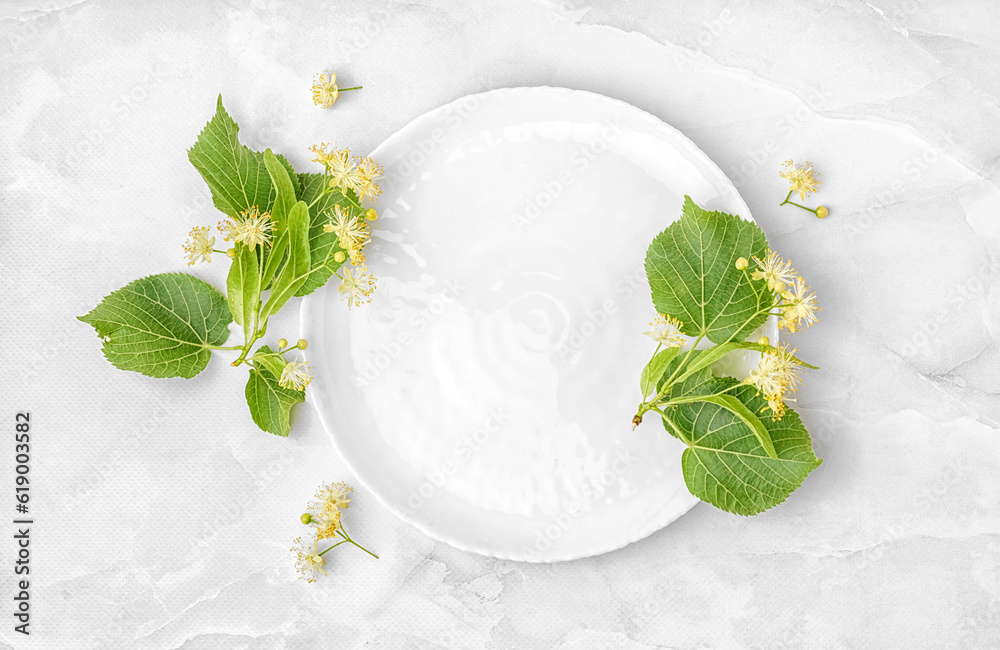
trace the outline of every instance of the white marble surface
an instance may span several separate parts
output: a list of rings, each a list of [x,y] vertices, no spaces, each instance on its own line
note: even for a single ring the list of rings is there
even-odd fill
[[[0,642],[14,647],[259,648],[554,648],[995,647],[1000,645],[1000,330],[998,318],[1000,59],[1000,5],[987,1],[749,2],[562,1],[298,3],[292,2],[18,2],[6,2],[0,19],[3,88],[0,94],[0,175],[4,418],[30,408],[34,422],[33,634],[27,641],[11,630],[11,570],[3,568]],[[526,84],[588,89],[633,103],[681,129],[732,177],[775,248],[791,257],[819,294],[824,310],[820,324],[795,338],[800,351],[822,367],[799,394],[799,407],[826,462],[778,509],[744,520],[702,505],[644,541],[602,557],[554,565],[528,565],[479,557],[439,544],[393,517],[360,488],[348,514],[353,533],[383,555],[379,562],[347,549],[331,563],[330,578],[311,586],[294,579],[287,549],[300,528],[296,517],[318,482],[351,478],[310,408],[299,408],[288,441],[255,431],[243,404],[243,376],[219,360],[195,380],[154,380],[110,368],[91,329],[75,320],[108,291],[144,274],[185,268],[179,247],[191,225],[216,220],[207,190],[185,155],[222,92],[252,148],[272,147],[304,167],[309,143],[332,140],[364,153],[419,113],[470,92]],[[821,170],[826,222],[778,204],[786,186],[776,171],[785,158],[809,159]],[[312,107],[308,89],[313,73],[327,68],[364,87],[325,112]],[[296,337],[298,316],[293,308],[270,331]],[[10,500],[12,453],[3,450],[2,501]],[[221,286],[225,267],[215,264],[196,273]],[[11,563],[14,543],[4,531],[0,557]]]

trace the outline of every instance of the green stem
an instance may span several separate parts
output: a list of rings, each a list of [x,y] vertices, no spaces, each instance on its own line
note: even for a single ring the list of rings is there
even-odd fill
[[[356,542],[344,531],[342,526],[337,532],[346,539],[344,540],[353,544],[360,549],[364,551],[377,559],[380,557]]]
[[[811,209],[805,206],[799,204],[792,201],[786,201],[782,205],[786,204],[785,203],[793,205],[802,209],[818,215],[817,209]]]
[[[324,183],[324,187],[320,194],[309,204],[308,204],[307,208],[310,209],[324,196],[329,193],[328,190],[328,186]]]
[[[791,196],[795,189],[790,190],[788,194],[779,206],[782,206],[786,204],[790,204],[800,208],[807,211],[811,212],[818,216],[817,209],[811,209],[807,207],[789,200]]]
[[[660,406],[671,406],[702,401],[706,398],[722,395],[738,387],[743,384],[738,383],[716,393],[707,395],[693,395],[689,397],[680,397],[664,402],[659,403]]]
[[[760,293],[756,286],[752,280],[749,273],[747,269],[741,269],[748,283],[754,291],[757,302],[758,305],[760,301]]]
[[[640,404],[640,406],[633,421],[637,424],[642,418],[643,414],[652,409],[653,404],[660,403],[660,401],[672,387],[677,377],[681,376],[685,367],[687,366],[698,344],[704,338],[704,334],[700,334],[688,352],[682,359],[678,367],[667,380],[659,393],[651,399]],[[731,342],[735,338],[735,334],[739,332],[756,317],[762,314],[768,314],[770,317],[770,311],[775,305],[771,305],[766,308],[759,310],[750,316],[723,344]]]
[[[342,540],[332,545],[326,549],[316,555],[321,556],[340,545],[344,543],[347,543],[348,540]]]
[[[338,92],[344,92],[357,89],[361,89],[363,87],[361,86],[356,86],[358,87],[344,88],[340,88],[339,87]]]
[[[657,398],[665,394],[668,389],[672,386],[672,382],[689,362],[700,341],[704,338],[705,334],[699,334],[699,335],[683,358],[678,366],[668,379],[663,389]]]

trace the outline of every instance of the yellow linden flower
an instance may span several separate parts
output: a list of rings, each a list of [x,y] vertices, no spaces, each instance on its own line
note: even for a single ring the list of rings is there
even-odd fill
[[[680,332],[683,323],[671,317],[658,313],[656,319],[648,324],[654,329],[643,333],[652,339],[669,347],[683,347],[686,343]]]
[[[790,350],[785,346],[781,346],[776,349],[765,352],[758,363],[757,367],[750,372],[744,383],[757,387],[768,402],[768,407],[772,412],[772,418],[776,420],[781,418],[785,411],[785,394],[797,392],[801,381],[801,368],[795,361],[793,357],[796,350]]]
[[[804,166],[795,166],[793,161],[789,160],[784,163],[785,172],[778,174],[790,182],[792,191],[799,193],[800,199],[805,199],[807,193],[818,191],[816,186],[822,183],[815,177],[819,172],[814,172],[810,163],[806,162]]]
[[[328,176],[328,181],[331,188],[349,187],[356,172],[356,165],[352,159],[349,150],[336,148],[328,150],[326,142],[319,145],[314,145],[310,149],[314,154],[312,160],[323,165]]]
[[[357,306],[371,301],[371,297],[376,285],[375,279],[365,266],[361,266],[357,271],[356,275],[349,269],[345,269],[342,282],[337,291],[343,296],[347,298],[348,307]]]
[[[321,143],[318,145],[312,145],[309,149],[315,156],[309,159],[316,162],[328,167],[331,160],[338,154],[339,150],[335,149],[331,151],[327,151],[327,143]]]
[[[773,291],[780,291],[786,286],[791,284],[795,276],[795,272],[791,265],[791,261],[786,261],[781,258],[773,251],[769,251],[763,262],[758,258],[753,258],[759,269],[752,272],[752,279],[757,280],[766,279],[769,289]]]
[[[316,75],[311,89],[314,103],[323,108],[328,108],[334,105],[338,97],[339,91],[336,81],[336,74],[330,74],[324,72]]]
[[[318,551],[318,538],[313,540],[311,546],[300,537],[295,540],[295,546],[291,550],[296,556],[296,567],[301,579],[303,579],[310,583],[314,582],[320,573],[326,575],[324,568],[325,561]]]
[[[234,239],[252,248],[261,245],[270,244],[270,238],[271,224],[269,212],[259,213],[255,205],[249,210],[241,213],[242,220],[239,226],[239,232]]]
[[[226,219],[219,223],[218,229],[225,234],[225,241],[232,239],[251,248],[261,245],[270,244],[270,234],[272,227],[269,212],[259,213],[258,207],[254,206],[248,210],[241,212],[237,219]]]
[[[356,164],[350,154],[348,149],[339,150],[335,150],[336,155],[332,158],[327,166],[327,173],[329,177],[329,183],[331,188],[344,188],[351,187],[358,172]]]
[[[341,248],[349,252],[355,247],[359,248],[367,242],[369,235],[367,228],[363,221],[337,204],[334,209],[334,216],[329,223],[324,225],[324,231],[335,233]]]
[[[234,240],[239,233],[240,233],[239,222],[228,218],[218,222],[217,229],[224,234],[224,241]],[[234,257],[234,255],[229,255],[230,257]]]
[[[184,251],[188,254],[189,260],[188,265],[191,266],[200,261],[211,262],[211,256],[215,241],[214,237],[208,238],[207,235],[210,229],[207,227],[195,227],[189,233],[190,239],[184,244]]]
[[[279,380],[279,384],[282,388],[304,391],[313,378],[310,368],[306,362],[296,360],[288,362],[282,372]]]
[[[357,169],[350,181],[350,185],[358,195],[359,201],[363,201],[366,197],[376,201],[381,192],[381,188],[375,181],[380,178],[384,171],[381,165],[370,158],[362,158],[358,164]]]
[[[341,514],[338,510],[332,516],[328,516],[315,520],[317,527],[317,539],[321,540],[326,539],[334,538],[340,525]]]
[[[770,409],[772,413],[772,420],[776,421],[782,418],[786,411],[786,405],[782,395],[772,395],[764,397],[767,401],[767,406],[760,410]]]
[[[352,487],[344,482],[322,484],[315,493],[316,501],[310,503],[307,511],[318,519],[331,519],[336,516],[339,520],[340,509],[347,509],[350,501],[348,494],[354,491]]]
[[[784,303],[780,306],[783,311],[783,316],[778,325],[786,328],[791,332],[795,332],[802,327],[809,327],[818,321],[817,312],[821,310],[817,302],[815,294],[811,293],[809,288],[801,277],[795,277],[790,289],[781,293]]]

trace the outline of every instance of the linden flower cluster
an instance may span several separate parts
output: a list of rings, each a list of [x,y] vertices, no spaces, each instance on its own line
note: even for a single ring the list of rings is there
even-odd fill
[[[335,233],[340,250],[334,256],[335,262],[342,263],[349,259],[354,268],[345,268],[338,275],[342,282],[338,290],[342,297],[346,299],[349,308],[369,302],[376,287],[376,280],[367,267],[363,248],[371,239],[368,223],[377,219],[379,213],[373,208],[364,209],[360,203],[366,199],[376,200],[382,191],[377,182],[383,172],[383,167],[370,158],[351,156],[349,149],[328,148],[325,142],[310,148],[314,155],[312,160],[323,165],[328,180],[323,193],[339,191],[347,201],[347,205],[337,204],[329,215],[329,222],[324,225],[324,232]]]
[[[787,393],[793,393],[797,391],[802,380],[800,373],[801,368],[794,358],[795,349],[789,350],[787,345],[782,344],[775,348],[764,352],[756,368],[748,374],[743,383],[756,386],[767,402],[766,408],[772,412],[772,420],[780,420],[786,410],[785,400],[794,401],[787,397]],[[770,344],[767,337],[762,337],[759,342],[766,345]]]
[[[310,502],[305,513],[300,517],[300,521],[312,529],[311,537],[304,541],[302,537],[297,537],[291,550],[296,557],[296,568],[300,578],[312,583],[321,574],[326,576],[324,555],[335,547],[345,543],[351,543],[378,559],[376,555],[353,540],[344,529],[342,522],[342,510],[346,510],[351,500],[348,496],[354,489],[345,482],[322,484],[315,493],[315,500]],[[320,543],[326,540],[338,540],[323,550],[319,551]]]
[[[818,321],[817,314],[820,310],[816,298],[802,278],[795,273],[790,261],[784,260],[773,251],[769,251],[764,260],[755,257],[754,261],[757,266],[751,276],[754,281],[766,280],[767,287],[774,297],[774,307],[781,313],[777,325],[793,333]],[[736,262],[736,268],[745,272],[749,265],[748,261],[741,257]]]
[[[772,296],[772,314],[779,317],[778,326],[791,332],[813,325],[818,320],[817,314],[820,310],[815,296],[802,278],[795,273],[790,261],[785,260],[770,250],[763,260],[753,258],[757,268],[749,275],[748,280],[765,281],[768,290]],[[780,419],[785,412],[786,394],[796,392],[801,381],[800,367],[794,356],[795,350],[780,346],[765,352],[756,367],[743,382],[756,386],[767,401],[774,420]],[[741,256],[734,265],[747,276],[748,261]],[[769,345],[768,337],[763,337],[758,343]]]
[[[270,245],[272,223],[268,212],[261,213],[255,205],[248,210],[241,212],[238,216],[224,219],[218,223],[217,228],[224,236],[224,241],[233,241],[251,247]],[[188,266],[203,261],[210,264],[212,253],[225,253],[230,257],[235,257],[235,247],[224,251],[214,249],[216,237],[208,237],[209,227],[196,227],[191,230],[183,248],[188,257]]]
[[[819,218],[825,218],[829,213],[828,209],[823,206],[812,209],[790,200],[791,194],[798,193],[800,200],[804,200],[809,193],[814,193],[818,191],[816,186],[822,183],[815,177],[819,174],[813,170],[812,165],[807,161],[803,166],[796,166],[792,160],[786,160],[783,165],[784,171],[778,174],[790,183],[791,188],[781,205],[790,204],[801,208],[814,214]]]

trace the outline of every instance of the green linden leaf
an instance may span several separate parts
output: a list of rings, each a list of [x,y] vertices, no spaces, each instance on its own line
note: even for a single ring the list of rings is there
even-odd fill
[[[670,363],[678,354],[679,348],[675,347],[671,347],[658,352],[643,369],[640,376],[640,389],[644,399],[652,395],[663,377],[665,371]]]
[[[683,323],[681,331],[690,336],[704,335],[715,343],[744,338],[766,321],[766,314],[753,315],[770,304],[771,293],[763,291],[759,299],[743,272],[735,268],[737,258],[765,257],[768,247],[766,237],[757,225],[726,213],[704,211],[686,195],[681,218],[657,236],[648,248],[645,266],[655,308],[660,313],[672,316]]]
[[[253,358],[254,365],[262,365],[271,372],[272,375],[280,380],[280,378],[287,364],[281,355],[275,352],[271,352],[269,347],[263,346],[254,353]]]
[[[216,114],[203,130],[188,153],[190,161],[200,173],[210,188],[215,206],[231,217],[256,205],[261,212],[272,210],[277,195],[266,167],[263,153],[253,151],[241,144],[238,139],[239,127],[225,110],[219,95]],[[275,156],[291,177],[295,179],[295,173],[290,163],[282,156]]]
[[[688,447],[683,453],[682,465],[685,481],[692,494],[725,511],[742,515],[754,515],[782,503],[822,461],[814,455],[810,438],[797,413],[789,408],[779,422],[766,417],[759,418],[773,443],[777,458],[771,458],[761,443],[744,421],[731,411],[713,403],[699,401],[672,407],[667,411],[668,420],[664,422],[668,432],[684,440]],[[726,394],[743,403],[751,413],[761,413],[767,403],[752,386],[743,385]],[[702,385],[701,390],[716,392],[739,382],[728,378],[716,378]]]
[[[252,334],[256,304],[260,295],[260,278],[257,250],[238,243],[235,248],[236,253],[231,265],[227,280],[228,303],[234,319],[236,323],[243,326],[244,340],[249,341]]]
[[[261,320],[266,319],[280,310],[302,285],[309,275],[310,263],[310,256],[308,235],[309,229],[308,209],[306,203],[299,201],[292,207],[288,217],[288,257],[284,265],[275,278],[269,296],[260,313]]]
[[[261,275],[260,285],[262,289],[269,287],[281,264],[285,259],[285,253],[289,245],[288,222],[288,216],[296,201],[296,185],[287,171],[270,149],[266,149],[264,153],[264,162],[273,185],[276,189],[277,195],[271,213],[271,217],[274,224],[274,236],[272,244],[263,254],[265,260]]]
[[[309,245],[311,254],[310,275],[294,295],[305,296],[323,286],[344,263],[334,261],[335,252],[344,251],[339,245],[336,234],[324,231],[323,226],[328,223],[336,205],[356,208],[358,203],[353,190],[348,189],[346,197],[342,190],[338,189],[325,195],[314,205],[310,208]],[[309,205],[320,195],[327,181],[324,174],[304,174],[298,175],[302,188],[302,200]]]
[[[290,426],[290,410],[293,405],[303,402],[305,398],[305,392],[280,387],[278,380],[280,376],[273,374],[272,363],[262,363],[256,368],[251,368],[245,392],[246,398],[251,415],[258,427],[267,432],[284,437],[289,436]],[[255,363],[258,355],[263,357],[278,356],[267,346],[261,346],[254,355]]]
[[[205,368],[211,356],[210,346],[221,346],[229,336],[228,326],[232,318],[226,299],[218,290],[203,281],[185,273],[166,273],[139,279],[108,295],[90,312],[78,319],[93,326],[104,342],[102,349],[107,359],[118,368],[138,372],[153,377],[193,377]]]
[[[263,153],[263,160],[271,182],[276,191],[276,195],[271,211],[271,217],[275,224],[276,231],[280,233],[287,229],[287,222],[286,218],[297,198],[297,189],[292,180],[295,173],[288,167],[268,148]]]

